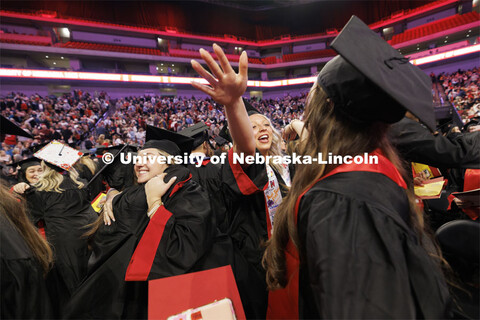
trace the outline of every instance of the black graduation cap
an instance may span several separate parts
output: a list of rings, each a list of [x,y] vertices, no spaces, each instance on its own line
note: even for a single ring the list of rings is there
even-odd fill
[[[97,148],[95,152],[97,155],[101,155],[105,153],[110,153],[113,157],[110,159],[103,159],[99,160],[105,165],[90,179],[86,186],[87,188],[100,174],[104,173],[106,179],[110,187],[117,189],[120,189],[126,185],[128,186],[133,183],[133,164],[128,165],[124,165],[118,160],[122,152],[126,152],[127,153],[131,152],[133,153],[137,151],[138,147],[134,145],[124,144],[112,146],[107,147]],[[109,164],[105,164],[105,160],[109,160]]]
[[[37,166],[41,165],[41,160],[35,157],[31,157],[26,159],[13,163],[7,165],[17,169],[18,170],[17,177],[18,182],[27,182],[25,173],[28,168],[33,166]]]
[[[228,143],[228,141],[220,136],[216,136],[214,139],[216,142],[217,146],[222,146]]]
[[[41,160],[35,157],[32,157],[25,159],[7,165],[18,169],[24,171],[29,167],[32,166],[41,165]]]
[[[192,126],[191,126],[177,133],[194,139],[194,140],[192,147],[192,150],[196,148],[201,145],[204,141],[207,141],[209,137],[208,132],[209,127],[202,121],[201,121]]]
[[[2,115],[0,115],[0,133],[3,134],[7,134],[12,135],[21,136],[29,138],[34,138],[32,135],[21,128],[16,124],[12,122],[6,118]]]
[[[246,99],[242,98],[243,99],[248,116],[255,114],[261,114],[258,110],[249,103]]]
[[[228,141],[229,142],[233,142],[233,140],[229,133],[228,125],[226,123],[222,128],[219,133],[219,137],[220,137]]]
[[[332,48],[340,54],[325,65],[318,77],[318,84],[322,86],[335,105],[335,110],[354,121],[361,123],[379,121],[393,123],[402,119],[407,109],[411,112],[433,131],[435,130],[435,121],[430,77],[417,67],[409,63],[407,59],[374,32],[355,15],[350,20],[340,33],[331,44]]]
[[[155,148],[166,152],[171,155],[180,155],[183,153],[189,153],[191,152],[194,139],[180,134],[175,132],[159,128],[153,126],[147,125],[146,134],[146,142],[142,149],[151,148]]]

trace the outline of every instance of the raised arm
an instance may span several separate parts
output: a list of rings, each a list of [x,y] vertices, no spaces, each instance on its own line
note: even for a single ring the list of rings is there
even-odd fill
[[[207,80],[210,85],[204,85],[197,82],[192,82],[192,86],[211,96],[216,102],[224,105],[225,107],[229,130],[235,145],[235,152],[251,155],[255,154],[255,141],[251,124],[241,96],[246,92],[248,76],[248,58],[245,51],[241,54],[239,62],[239,70],[238,74],[234,71],[220,46],[214,44],[213,49],[219,60],[220,67],[215,61],[211,55],[205,49],[200,49],[200,53],[203,59],[210,69],[211,73],[207,71],[195,60],[191,61],[192,66],[200,76]]]

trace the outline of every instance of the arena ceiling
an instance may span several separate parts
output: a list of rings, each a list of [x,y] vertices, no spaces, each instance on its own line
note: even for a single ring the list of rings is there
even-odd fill
[[[435,0],[370,0],[366,1],[354,0],[267,0],[249,1],[227,0],[165,1],[130,1],[106,0],[84,1],[30,0],[22,1],[2,0],[0,4],[1,9],[20,11],[50,10],[56,12],[61,17],[75,17],[120,24],[155,27],[176,27],[181,30],[198,34],[207,34],[218,35],[229,34],[253,40],[271,39],[285,34],[302,35],[324,32],[328,28],[341,28],[354,13],[368,24],[381,20],[400,10],[407,10],[424,5]]]

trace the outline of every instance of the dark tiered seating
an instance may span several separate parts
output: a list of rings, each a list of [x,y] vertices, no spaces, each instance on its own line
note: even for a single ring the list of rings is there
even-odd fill
[[[14,33],[2,32],[0,35],[0,42],[6,43],[21,44],[41,46],[51,46],[51,38],[48,36],[19,33]]]
[[[199,59],[201,58],[200,53],[196,50],[175,49],[170,49],[169,51],[169,55],[174,57],[178,57],[191,58]],[[226,56],[229,60],[231,62],[238,62],[240,55],[226,54]],[[214,58],[216,58],[216,55],[211,53]]]
[[[4,43],[23,44],[27,45],[44,46],[48,46],[52,45],[50,43],[34,41],[24,40],[17,40],[0,38],[0,42]]]
[[[453,28],[475,22],[479,21],[480,17],[479,13],[473,11],[462,15],[457,15],[443,19],[414,28],[406,30],[406,31],[400,34],[394,35],[390,43],[392,45],[412,40],[447,30]]]
[[[250,57],[248,58],[249,64],[263,64],[262,60],[258,58],[254,58]]]
[[[325,49],[323,50],[318,50],[305,52],[301,52],[292,54],[288,54],[283,56],[283,61],[285,62],[289,62],[303,60],[315,59],[319,58],[332,57],[336,55],[336,52],[332,49]]]
[[[264,58],[261,59],[264,64],[273,64],[277,63],[277,58],[275,56],[272,56]]]
[[[108,51],[121,52],[134,54],[157,55],[166,55],[158,49],[137,47],[125,46],[96,43],[79,42],[69,41],[69,42],[59,45],[64,48],[84,49],[89,50]]]

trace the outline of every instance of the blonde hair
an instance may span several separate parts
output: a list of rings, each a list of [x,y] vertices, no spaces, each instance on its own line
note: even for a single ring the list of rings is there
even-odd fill
[[[54,192],[61,193],[64,191],[60,186],[63,181],[64,177],[60,173],[48,166],[43,160],[41,164],[43,172],[40,176],[38,182],[34,184],[34,185],[38,191]],[[79,188],[83,188],[84,184],[78,180],[79,175],[77,171],[72,167],[69,172],[69,175],[72,180]]]
[[[272,130],[272,143],[266,155],[273,156],[282,156],[283,154],[281,145],[282,139],[282,137],[279,131],[275,129],[270,119],[264,115],[262,114],[256,114],[260,116],[261,116],[268,121],[270,126]],[[269,165],[272,167],[279,173],[283,173],[284,169],[282,165],[274,163],[272,158],[271,160],[270,158]]]
[[[94,161],[89,157],[91,156],[84,156],[80,158],[79,163],[84,165],[89,169],[92,174],[95,174],[96,169],[96,165]]]

